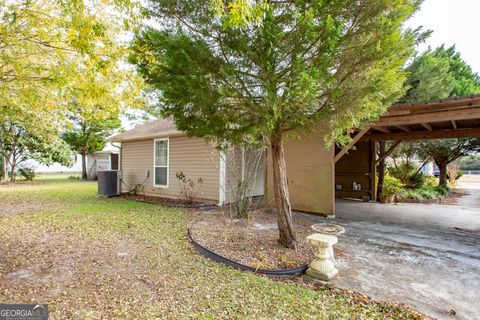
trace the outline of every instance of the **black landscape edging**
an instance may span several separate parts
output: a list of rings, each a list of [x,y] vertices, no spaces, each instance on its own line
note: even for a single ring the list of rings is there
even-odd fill
[[[191,229],[188,227],[188,235],[189,239],[192,243],[196,249],[201,255],[214,261],[240,270],[263,274],[267,275],[278,276],[292,276],[304,274],[308,267],[308,265],[306,264],[298,267],[286,269],[257,269],[234,261],[220,255],[204,247],[195,241],[191,233]]]

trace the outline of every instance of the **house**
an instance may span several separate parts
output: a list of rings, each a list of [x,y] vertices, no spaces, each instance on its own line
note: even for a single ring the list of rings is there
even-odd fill
[[[113,146],[108,146],[100,151],[95,152],[87,155],[87,178],[93,180],[97,178],[97,171],[112,170],[118,170],[119,158],[119,151],[114,149],[113,150]]]
[[[122,192],[135,191],[144,195],[171,198],[182,198],[182,184],[177,178],[177,173],[182,172],[187,178],[197,182],[200,178],[202,183],[197,183],[193,194],[194,200],[222,205],[232,201],[234,185],[234,169],[242,170],[242,157],[240,148],[228,153],[218,151],[213,144],[200,138],[189,137],[183,132],[177,130],[173,122],[169,119],[159,119],[154,121],[114,136],[108,139],[112,142],[120,143],[119,169],[122,173]],[[258,178],[250,189],[249,196],[260,196],[264,194],[264,178],[265,166],[258,166]]]
[[[351,143],[342,149],[331,147],[326,149],[322,136],[321,128],[315,133],[310,133],[299,137],[297,132],[285,142],[285,156],[291,205],[294,210],[323,214],[333,214],[335,210],[335,198],[353,198],[368,201],[377,199],[377,166],[381,160],[386,159],[401,141],[409,140],[471,137],[480,137],[480,95],[476,95],[413,103],[398,104],[391,107],[380,119],[353,133]],[[196,192],[197,199],[214,203],[223,204],[231,202],[235,184],[231,168],[245,169],[242,159],[242,149],[237,149],[227,154],[222,154],[211,144],[202,139],[187,137],[185,133],[178,131],[170,120],[161,119],[114,136],[110,141],[121,142],[120,163],[124,185],[121,190],[125,192],[136,186],[146,195],[178,198],[181,192],[179,184],[176,180],[176,172],[181,171],[194,180],[202,177],[203,183]],[[255,185],[251,187],[251,196],[263,195],[267,204],[272,204],[274,197],[270,156],[268,151],[257,170]],[[377,142],[386,140],[395,141],[390,149],[378,155]]]

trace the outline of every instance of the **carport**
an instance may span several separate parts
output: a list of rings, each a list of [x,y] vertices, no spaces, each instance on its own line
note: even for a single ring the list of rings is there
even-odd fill
[[[335,197],[340,198],[354,198],[366,200],[377,200],[377,187],[376,183],[377,167],[383,165],[383,160],[390,155],[400,142],[406,140],[414,140],[452,138],[480,137],[480,95],[475,95],[413,103],[394,104],[379,120],[360,131],[356,132],[351,143],[341,150],[337,150],[334,158],[335,166]],[[378,142],[387,141],[395,141],[390,148],[378,150]],[[353,187],[354,183],[361,186],[360,189]]]
[[[401,141],[408,140],[471,137],[480,137],[480,95],[475,95],[413,103],[396,104],[389,108],[388,112],[379,119],[362,130],[358,130],[352,133],[352,142],[342,149],[326,149],[321,128],[314,134],[309,133],[305,135],[293,134],[285,143],[285,154],[290,198],[293,210],[325,215],[335,214],[335,198],[350,198],[366,200],[377,200],[376,175],[379,167]],[[271,159],[268,152],[265,192],[266,204],[272,204],[274,199]],[[389,150],[380,150],[378,141],[395,141]],[[353,182],[361,187],[353,188]]]

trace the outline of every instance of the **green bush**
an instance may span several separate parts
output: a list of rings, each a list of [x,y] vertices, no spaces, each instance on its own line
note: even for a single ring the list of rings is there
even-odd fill
[[[401,192],[400,192],[398,197],[402,200],[409,199],[419,200],[432,199],[437,199],[446,196],[450,190],[448,187],[444,186],[425,185],[421,187],[416,189],[405,189]]]
[[[383,188],[381,196],[389,196],[398,194],[402,189],[403,185],[401,181],[387,173],[384,178]]]
[[[18,170],[18,171],[21,176],[26,180],[29,181],[33,181],[33,180],[35,177],[35,173],[33,168],[25,167],[23,167]]]
[[[388,173],[402,182],[402,184],[408,188],[418,188],[424,185],[426,177],[423,173],[418,171],[418,167],[407,163],[402,163],[400,165],[388,168]]]

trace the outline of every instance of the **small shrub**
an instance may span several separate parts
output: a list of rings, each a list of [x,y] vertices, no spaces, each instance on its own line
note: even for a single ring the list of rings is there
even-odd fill
[[[417,167],[413,165],[405,163],[400,164],[400,165],[388,168],[388,173],[392,176],[400,180],[405,187],[410,188],[418,188],[425,184],[426,175],[419,171]]]
[[[425,185],[420,188],[414,189],[407,189],[400,193],[399,199],[405,200],[406,199],[421,200],[432,199],[436,199],[441,198],[447,195],[449,191],[450,191],[448,187],[444,186]]]
[[[433,187],[438,185],[438,180],[435,176],[431,175],[424,175],[424,181],[423,186],[431,186]]]
[[[189,204],[193,202],[193,197],[194,191],[197,187],[203,183],[203,182],[202,178],[199,178],[196,182],[193,180],[189,178],[187,178],[183,171],[180,171],[176,173],[176,178],[179,180],[180,184],[181,194],[184,200],[187,204]]]
[[[21,177],[22,176],[25,180],[29,181],[33,181],[33,180],[35,177],[35,172],[33,168],[27,167],[23,167],[18,170],[18,171]]]
[[[386,174],[384,178],[383,190],[381,196],[387,196],[396,195],[401,191],[403,186],[402,182],[398,179],[390,175],[391,174]]]
[[[449,192],[450,190],[448,186],[436,186],[435,189],[436,187],[436,192],[443,196],[446,196]]]

